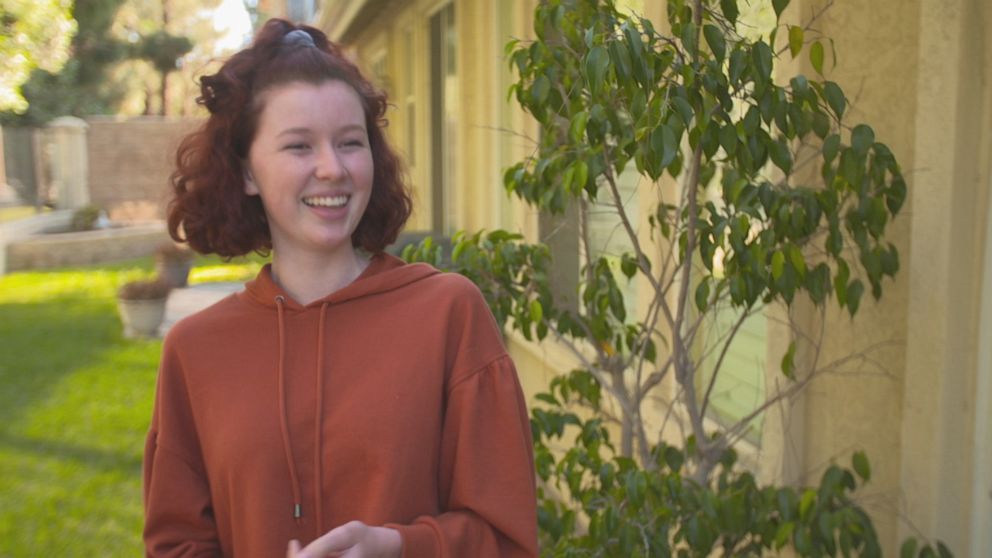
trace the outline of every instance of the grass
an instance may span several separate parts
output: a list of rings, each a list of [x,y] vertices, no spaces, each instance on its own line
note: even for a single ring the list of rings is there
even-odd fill
[[[0,277],[0,557],[56,556],[142,556],[141,460],[144,438],[150,418],[161,340],[124,340],[115,307],[115,289],[124,281],[153,272],[150,258],[106,266],[20,273]],[[201,259],[191,275],[191,283],[209,280],[243,280],[253,275],[259,266],[258,259],[226,264],[215,259]]]

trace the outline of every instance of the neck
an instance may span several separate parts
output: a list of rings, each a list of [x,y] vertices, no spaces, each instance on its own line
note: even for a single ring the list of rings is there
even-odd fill
[[[305,305],[322,298],[350,284],[362,273],[369,263],[368,259],[358,253],[349,246],[347,250],[343,250],[330,254],[308,254],[292,253],[282,256],[277,250],[273,250],[272,269],[273,280],[296,302]]]

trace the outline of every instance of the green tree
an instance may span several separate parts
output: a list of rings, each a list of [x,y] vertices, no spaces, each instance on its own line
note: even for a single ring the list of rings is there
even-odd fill
[[[77,0],[74,15],[78,23],[78,32],[72,42],[72,57],[59,72],[36,69],[22,89],[29,106],[23,112],[0,112],[0,123],[20,125],[40,125],[60,115],[133,114],[171,113],[187,114],[194,108],[193,94],[185,91],[193,87],[194,73],[220,54],[214,46],[219,34],[213,27],[211,9],[217,6],[221,0],[168,0],[165,4],[159,0]],[[173,72],[181,73],[182,79],[168,79]],[[177,29],[182,29],[185,36],[176,34]]]
[[[540,210],[558,215],[575,206],[585,258],[575,305],[566,304],[548,281],[552,263],[549,249],[502,231],[455,235],[449,266],[473,279],[485,294],[498,320],[530,339],[551,337],[572,350],[581,367],[555,379],[532,412],[544,554],[558,556],[764,555],[788,547],[803,556],[881,554],[873,523],[851,494],[872,475],[866,455],[856,452],[849,468],[830,466],[816,487],[759,487],[751,474],[737,467],[734,446],[758,414],[843,362],[820,362],[817,339],[800,329],[780,362],[787,388],[735,423],[715,427],[707,420],[714,379],[724,373],[724,358],[742,323],[771,304],[790,308],[803,298],[819,309],[835,303],[855,316],[866,290],[877,300],[900,266],[897,250],[883,235],[906,199],[906,184],[895,157],[867,124],[846,122],[848,102],[839,85],[823,78],[825,43],[809,26],[778,23],[770,36],[748,37],[739,30],[737,0],[668,0],[669,33],[660,33],[648,19],[622,13],[608,0],[545,0],[535,10],[536,41],[508,44],[508,56],[519,77],[510,93],[541,127],[535,154],[505,171],[505,188]],[[665,380],[674,383],[675,400],[669,403],[687,432],[680,445],[668,445],[648,427],[643,411],[647,400]],[[632,248],[612,258],[590,249],[590,210],[605,196]],[[656,192],[644,233],[625,208],[618,177],[633,168]],[[772,74],[776,59],[806,55],[816,75],[797,75],[782,83]],[[627,308],[620,285],[634,279],[647,286],[646,313]],[[719,311],[733,313],[735,322],[714,341],[703,339],[704,323]],[[440,249],[429,240],[406,251],[407,258],[441,262]],[[923,545],[919,555],[950,554],[939,545]],[[771,0],[777,22],[789,0]],[[610,441],[610,424],[620,427],[619,447]],[[566,435],[572,446],[558,453],[552,449]],[[711,380],[699,380],[704,364],[711,369]],[[811,359],[796,359],[797,344]],[[915,554],[916,541],[907,541],[906,552]]]
[[[43,124],[56,117],[64,115],[84,116],[90,114],[103,114],[112,112],[124,93],[119,84],[107,79],[107,68],[126,57],[128,48],[125,43],[113,37],[110,30],[117,12],[124,0],[76,0],[73,12],[78,32],[73,36],[70,50],[73,57],[59,70],[55,68],[40,68],[31,73],[30,79],[24,84],[23,91],[27,104],[26,110],[10,111],[0,114],[0,121],[6,124],[29,125]]]
[[[192,50],[193,44],[188,37],[173,35],[164,29],[168,20],[164,16],[163,23],[163,28],[143,38],[137,49],[139,57],[148,60],[160,76],[159,100],[160,114],[165,115],[168,111],[168,76],[179,68],[180,59]],[[163,14],[167,13],[163,7]]]
[[[130,105],[141,104],[143,114],[187,114],[192,108],[191,100],[197,95],[187,90],[194,84],[195,75],[220,54],[214,46],[220,34],[214,27],[212,9],[219,5],[220,0],[128,0],[119,12],[114,31],[129,39],[134,59],[122,67],[119,77],[131,85]],[[140,103],[134,102],[140,90]]]
[[[76,30],[76,24],[70,14],[72,5],[70,0],[1,0],[0,5],[0,111],[12,110],[22,112],[28,107],[19,90],[36,67],[53,73],[58,71],[68,59],[70,42]]]

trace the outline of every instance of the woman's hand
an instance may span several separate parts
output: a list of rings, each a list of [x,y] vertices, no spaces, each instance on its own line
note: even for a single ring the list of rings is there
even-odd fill
[[[287,558],[399,558],[402,550],[402,540],[398,531],[389,528],[369,526],[359,521],[353,521],[334,529],[313,541],[305,548],[301,549],[298,541],[294,540],[290,541],[287,553]]]

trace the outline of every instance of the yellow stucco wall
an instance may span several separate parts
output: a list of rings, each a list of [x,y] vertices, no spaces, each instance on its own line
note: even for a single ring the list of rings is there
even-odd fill
[[[839,82],[851,100],[850,122],[868,122],[897,155],[909,182],[910,198],[888,236],[900,251],[902,267],[895,281],[886,282],[883,300],[875,305],[868,296],[854,321],[844,312],[828,310],[822,364],[879,345],[838,374],[817,378],[806,393],[768,416],[760,446],[751,448],[756,467],[767,482],[816,482],[822,469],[832,461],[847,464],[853,451],[866,450],[872,462],[873,479],[861,502],[872,512],[887,554],[895,554],[899,539],[913,533],[909,521],[925,534],[945,539],[958,556],[992,556],[992,442],[983,443],[982,434],[992,435],[992,415],[980,398],[992,398],[992,352],[982,358],[980,330],[992,334],[992,310],[989,209],[990,161],[992,157],[992,44],[984,35],[992,25],[992,9],[985,0],[836,0],[814,26],[835,41],[837,66],[828,58],[827,78]],[[503,167],[529,153],[528,140],[496,130],[504,126],[536,138],[536,128],[514,105],[505,105],[504,38],[497,33],[502,3],[479,0],[454,0],[458,41],[459,94],[456,155],[458,162],[452,229],[509,228],[536,239],[537,215],[518,202],[503,200],[501,176]],[[428,16],[445,3],[434,0],[393,0],[375,21],[355,33],[354,51],[367,62],[385,51],[393,109],[389,116],[393,143],[403,148],[409,129],[402,99],[412,94],[419,104],[414,128],[419,144],[410,175],[420,207],[410,227],[429,229],[430,174],[427,153],[429,66],[425,56],[406,57],[405,31],[412,30],[417,53],[426,53]],[[556,370],[567,370],[572,364],[555,347],[530,345],[512,336],[509,344],[528,394],[542,390]],[[514,0],[507,24],[515,37],[528,37],[534,0]],[[790,337],[786,328],[773,325],[769,333],[768,362],[777,363]],[[785,18],[794,23],[825,6],[826,0],[794,0]],[[776,69],[781,78],[814,71],[805,60],[781,60]],[[664,0],[632,1],[664,29]],[[818,322],[816,310],[800,305],[793,314],[812,331]],[[779,374],[769,369],[769,386]]]
[[[887,284],[881,303],[865,305],[853,322],[840,311],[828,314],[825,359],[829,361],[874,343],[894,342],[845,375],[834,375],[817,380],[794,412],[804,428],[795,433],[803,450],[801,472],[815,473],[830,461],[845,459],[855,449],[865,449],[873,463],[873,480],[864,498],[889,553],[895,551],[898,539],[921,532],[944,539],[960,555],[991,555],[987,533],[992,519],[971,516],[976,504],[987,500],[990,461],[975,454],[976,380],[990,371],[977,368],[979,304],[987,238],[989,134],[992,118],[986,84],[990,78],[989,49],[982,32],[990,23],[988,7],[980,0],[944,1],[879,0],[869,3],[836,1],[815,26],[836,42],[838,65],[826,74],[849,94],[854,121],[866,120],[898,156],[910,186],[910,196],[902,215],[893,224],[888,237],[899,249],[903,266],[895,281]],[[820,0],[793,1],[793,13],[811,14],[826,4]]]

